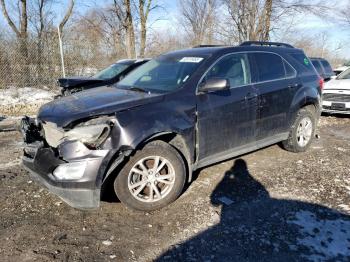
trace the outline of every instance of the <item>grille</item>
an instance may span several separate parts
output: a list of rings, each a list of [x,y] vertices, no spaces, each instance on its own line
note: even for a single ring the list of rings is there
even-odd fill
[[[350,95],[348,94],[336,94],[326,93],[324,94],[323,95],[323,100],[327,101],[342,102],[350,102]]]

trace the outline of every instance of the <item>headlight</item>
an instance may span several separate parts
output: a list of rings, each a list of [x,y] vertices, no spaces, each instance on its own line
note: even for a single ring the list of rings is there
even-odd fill
[[[49,145],[56,148],[60,144],[65,141],[69,141],[78,140],[85,144],[86,146],[90,147],[95,148],[101,145],[107,138],[110,133],[111,127],[113,123],[112,118],[108,117],[101,117],[84,122],[76,126],[72,129],[68,131],[64,131],[62,128],[57,128],[56,124],[48,122],[43,124],[44,131],[46,140]]]
[[[84,174],[86,167],[87,163],[85,162],[70,162],[72,163],[63,164],[59,165],[53,172],[53,174],[57,179],[62,180],[74,180],[82,178]]]
[[[97,147],[105,141],[105,140],[108,136],[110,132],[110,126],[107,124],[100,124],[98,125],[84,126],[80,126],[73,129],[67,132],[65,132],[64,137],[61,139],[62,141],[67,140],[78,140],[85,144],[85,145],[93,147]]]

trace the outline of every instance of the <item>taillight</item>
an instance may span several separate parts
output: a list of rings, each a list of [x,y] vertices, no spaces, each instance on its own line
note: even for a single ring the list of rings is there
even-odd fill
[[[322,91],[324,87],[324,79],[322,78],[320,78],[319,81],[320,90]]]

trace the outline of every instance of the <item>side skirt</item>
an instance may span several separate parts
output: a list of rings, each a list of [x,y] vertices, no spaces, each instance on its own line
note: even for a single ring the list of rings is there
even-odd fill
[[[257,141],[251,142],[251,143],[234,148],[216,154],[202,159],[196,164],[195,164],[193,168],[194,170],[203,167],[211,165],[243,154],[251,152],[256,150],[282,141],[288,139],[289,134],[289,132],[280,134],[267,138]]]

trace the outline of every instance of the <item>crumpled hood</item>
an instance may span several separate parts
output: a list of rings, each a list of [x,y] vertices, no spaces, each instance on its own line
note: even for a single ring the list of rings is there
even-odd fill
[[[91,77],[70,77],[68,78],[62,78],[58,79],[58,82],[59,86],[64,88],[65,89],[70,89],[84,86],[85,85],[91,85],[95,84],[102,83],[105,81],[103,80]]]
[[[64,127],[74,121],[92,116],[112,114],[116,112],[153,102],[161,100],[163,96],[159,94],[152,94],[118,89],[114,87],[100,87],[81,92],[55,100],[46,104],[41,107],[38,114],[38,118],[40,121],[51,122],[55,123],[59,127]]]
[[[350,79],[342,79],[340,80],[334,79],[330,81],[326,83],[325,82],[325,86],[324,90],[331,89],[335,89],[350,90]]]

